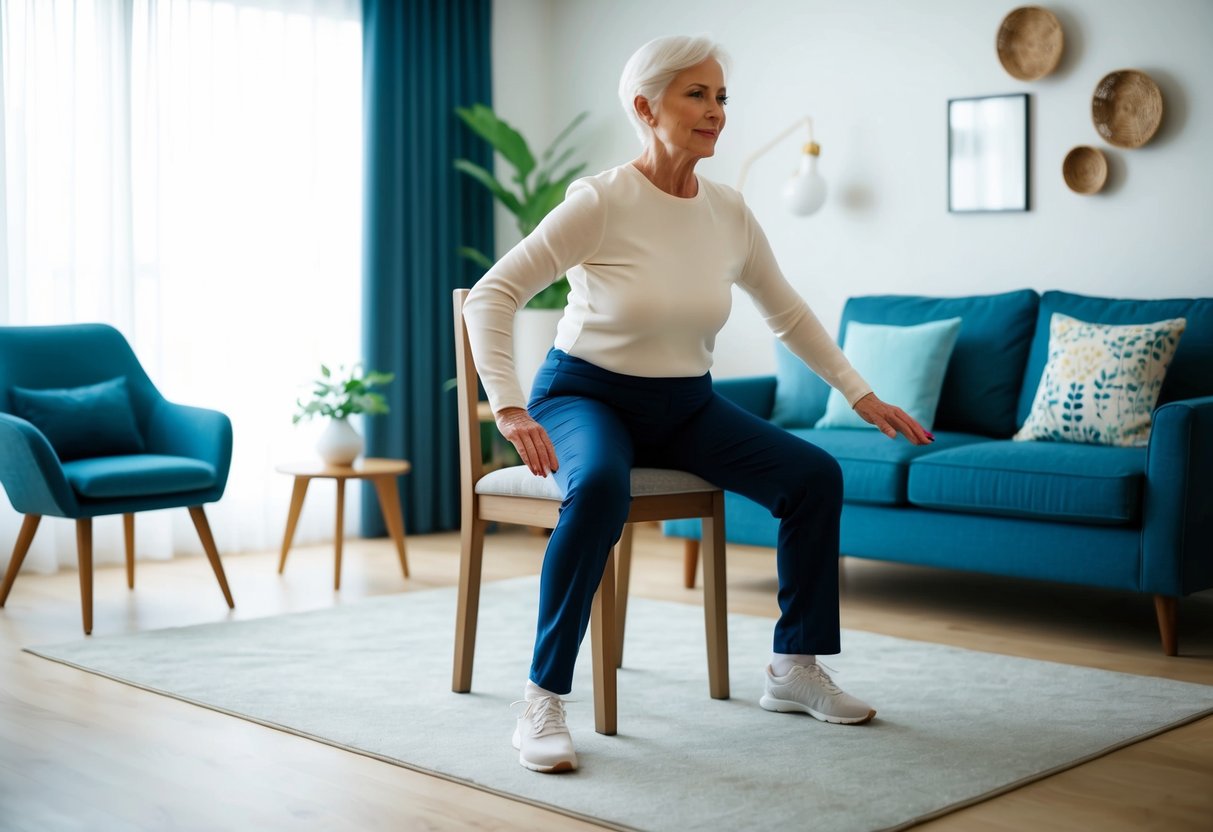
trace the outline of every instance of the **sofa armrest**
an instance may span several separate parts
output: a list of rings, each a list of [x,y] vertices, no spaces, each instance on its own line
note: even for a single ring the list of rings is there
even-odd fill
[[[1155,411],[1147,455],[1142,546],[1141,590],[1164,595],[1181,596],[1213,586],[1213,396],[1170,402]]]
[[[230,419],[223,413],[213,410],[177,404],[161,399],[153,409],[146,437],[146,452],[187,457],[210,463],[215,469],[218,477],[217,483],[221,489],[225,486],[230,467],[233,441],[233,433]]]
[[[57,455],[44,434],[28,421],[6,413],[0,413],[0,480],[15,510],[21,513],[66,517],[75,517],[79,508],[74,493],[67,480]]]
[[[769,419],[773,410],[776,385],[776,377],[771,375],[721,379],[713,382],[714,391],[747,411],[764,419]]]

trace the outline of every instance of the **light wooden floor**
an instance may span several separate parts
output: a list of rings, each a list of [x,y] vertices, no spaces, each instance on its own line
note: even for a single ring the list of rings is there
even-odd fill
[[[573,830],[598,827],[103,679],[22,653],[20,646],[81,639],[77,575],[69,570],[50,577],[22,575],[0,615],[0,830],[146,829]],[[1213,684],[1213,594],[1194,595],[1181,606],[1181,654],[1173,660],[1160,655],[1150,598],[848,559],[842,614],[843,626],[995,652]],[[1209,718],[919,827],[930,830],[1208,830],[1213,827],[1213,718]],[[369,596],[450,585],[457,579],[457,535],[410,537],[411,581],[405,582],[388,541],[349,541],[340,592],[332,592],[332,547],[304,547],[292,552],[285,576],[276,575],[276,552],[224,557],[239,619],[355,602]],[[96,570],[95,635],[226,620],[230,616],[204,558],[140,563],[135,592],[127,591],[121,567]],[[646,528],[639,533],[632,588],[635,595],[698,604],[699,593],[681,589],[681,544]],[[730,610],[773,617],[776,610],[773,552],[734,545],[728,562]],[[485,580],[538,572],[544,539],[516,530],[489,537]],[[505,715],[501,735],[485,742],[509,742]]]

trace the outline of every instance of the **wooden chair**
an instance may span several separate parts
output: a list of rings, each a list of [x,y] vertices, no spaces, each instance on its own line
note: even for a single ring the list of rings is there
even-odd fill
[[[616,733],[616,670],[621,664],[631,553],[632,523],[694,517],[702,518],[705,618],[710,696],[726,700],[729,694],[723,491],[686,472],[658,469],[634,469],[632,473],[632,504],[621,538],[609,557],[592,607],[591,624],[596,732],[611,735]],[[477,375],[462,312],[468,289],[455,290],[453,301],[457,370],[461,489],[461,557],[452,688],[456,692],[468,692],[471,688],[485,530],[489,521],[555,528],[562,497],[552,478],[534,477],[524,465],[484,473],[482,464]]]

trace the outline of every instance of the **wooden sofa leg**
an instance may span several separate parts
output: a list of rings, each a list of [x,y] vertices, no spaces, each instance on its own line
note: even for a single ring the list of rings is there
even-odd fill
[[[32,542],[42,516],[35,514],[27,514],[24,518],[3,583],[0,587],[0,607],[4,606],[10,591]]]
[[[1168,656],[1177,656],[1178,652],[1178,598],[1160,595],[1155,595],[1154,599],[1156,615],[1164,653]]]
[[[692,539],[686,539],[684,542],[684,586],[689,589],[695,588],[696,580],[696,573],[698,565],[699,555],[700,541]]]

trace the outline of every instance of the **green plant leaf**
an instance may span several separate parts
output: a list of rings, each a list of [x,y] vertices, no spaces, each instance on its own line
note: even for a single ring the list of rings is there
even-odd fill
[[[516,195],[509,190],[490,173],[483,168],[465,159],[457,159],[454,163],[455,168],[479,182],[485,187],[513,213],[517,215],[523,211],[523,207]]]
[[[458,249],[459,254],[475,263],[486,271],[492,268],[494,263],[489,257],[473,247],[463,246]]]
[[[469,108],[456,108],[457,115],[476,133],[491,144],[517,171],[517,180],[521,182],[535,169],[535,160],[524,138],[510,125],[499,117],[488,106],[478,103]]]
[[[566,306],[569,289],[567,277],[562,276],[561,278],[539,292],[527,303],[526,308],[535,309],[562,309]]]
[[[588,117],[589,111],[582,111],[562,130],[552,142],[542,155],[542,160],[550,160],[556,149],[572,132],[577,127]],[[549,166],[549,168],[557,167],[560,163],[556,163]]]

